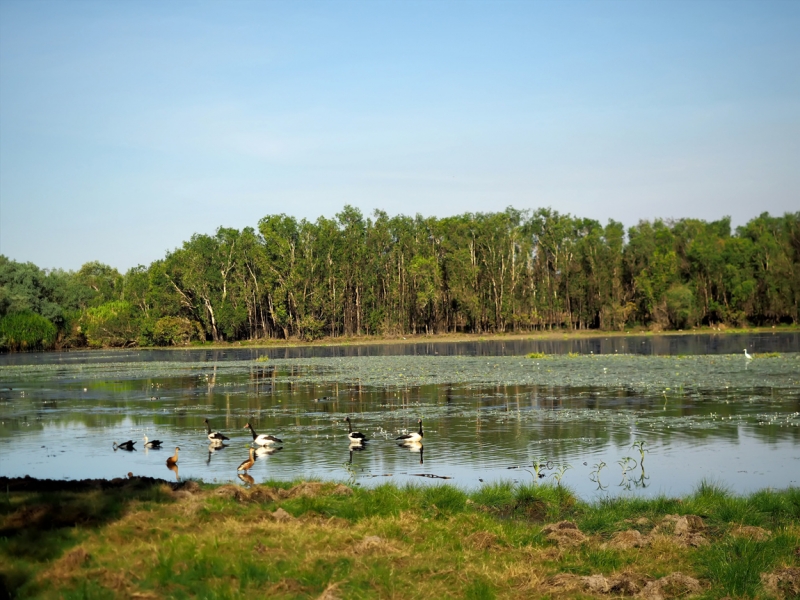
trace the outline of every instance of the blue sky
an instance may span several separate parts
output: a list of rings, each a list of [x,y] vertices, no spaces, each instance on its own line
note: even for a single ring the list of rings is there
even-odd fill
[[[370,214],[376,207],[392,214],[445,215],[547,206],[579,216],[634,224],[641,219],[691,217],[712,220],[729,214],[736,226],[764,211],[779,214],[800,209],[800,2],[443,2],[63,2],[0,0],[0,254],[47,268],[75,269],[96,259],[123,270],[161,258],[196,232],[211,233],[219,226],[252,227],[266,214],[285,213],[312,220],[351,204]]]

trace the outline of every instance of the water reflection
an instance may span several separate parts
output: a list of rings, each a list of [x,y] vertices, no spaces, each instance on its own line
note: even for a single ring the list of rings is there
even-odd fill
[[[407,441],[402,443],[398,444],[399,447],[407,450],[412,453],[419,453],[419,464],[424,464],[424,449],[423,444],[417,441]]]
[[[207,447],[208,453],[206,463],[208,465],[210,464],[213,453],[219,452],[228,447],[228,445],[221,442],[216,441],[212,441]]]
[[[272,455],[284,449],[282,446],[263,446],[255,449],[255,453],[257,457],[264,457]]]

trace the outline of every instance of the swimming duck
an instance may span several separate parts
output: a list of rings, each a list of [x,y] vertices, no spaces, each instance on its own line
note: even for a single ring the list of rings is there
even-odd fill
[[[162,441],[158,440],[156,440],[148,441],[148,437],[145,435],[143,439],[144,439],[144,447],[147,448],[156,449],[160,449],[161,447]]]
[[[408,443],[418,443],[422,441],[423,437],[423,430],[422,419],[418,419],[419,427],[419,431],[410,433],[397,437],[396,440],[400,441],[405,444]]]
[[[254,457],[255,450],[251,447],[249,450],[249,458],[243,462],[237,467],[237,471],[246,471],[250,469],[254,465],[255,461],[255,455]]]
[[[362,433],[357,431],[354,432],[352,429],[352,425],[348,416],[344,419],[348,424],[349,429],[348,438],[352,444],[361,444],[370,440]]]
[[[249,428],[252,434],[254,444],[261,446],[269,445],[277,443],[282,443],[282,440],[278,438],[271,435],[263,434],[257,434],[253,428],[251,424],[247,423],[243,428]]]
[[[178,459],[178,455],[180,448],[176,446],[175,450],[175,454],[167,459],[166,462],[167,466],[170,467],[177,465]]]
[[[221,443],[229,439],[228,437],[219,432],[212,432],[210,426],[208,419],[204,420],[207,429],[208,439],[214,443]]]
[[[133,440],[128,440],[128,441],[118,444],[115,441],[113,445],[115,450],[120,449],[128,451],[132,451],[135,450],[134,446],[136,442],[131,441]]]

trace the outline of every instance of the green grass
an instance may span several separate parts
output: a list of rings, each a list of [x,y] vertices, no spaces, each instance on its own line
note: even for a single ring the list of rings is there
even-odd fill
[[[0,319],[0,349],[15,351],[45,350],[52,349],[55,345],[57,334],[57,328],[51,321],[33,312],[17,312],[8,314]]]
[[[272,483],[250,489],[203,485],[176,495],[168,484],[133,479],[108,488],[79,491],[12,492],[0,502],[0,590],[18,598],[114,598],[118,597],[227,598],[317,598],[326,591],[339,598],[484,598],[561,597],[552,577],[560,573],[581,576],[629,572],[652,579],[677,571],[701,580],[707,598],[753,598],[765,596],[760,574],[799,565],[800,529],[800,489],[766,490],[743,497],[706,481],[688,498],[615,498],[589,503],[578,500],[567,487],[536,484],[492,483],[468,493],[452,485],[383,485],[370,489],[317,486],[304,496],[290,483]],[[647,537],[669,515],[699,515],[707,545],[692,547],[662,531],[649,546],[625,549],[608,544],[617,532],[634,529]],[[573,522],[587,538],[580,544],[561,547],[543,531],[543,525],[567,520]],[[770,533],[760,541],[736,533],[741,525],[760,526]],[[297,520],[277,521],[270,516],[279,506]]]

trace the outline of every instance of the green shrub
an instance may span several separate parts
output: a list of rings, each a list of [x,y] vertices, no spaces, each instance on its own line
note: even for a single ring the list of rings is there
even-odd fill
[[[87,310],[82,320],[82,329],[90,346],[95,347],[116,347],[132,345],[136,343],[139,329],[134,308],[128,301],[111,301],[95,308],[91,308]]]
[[[41,350],[52,349],[55,345],[57,334],[57,328],[52,322],[38,314],[30,312],[18,312],[8,314],[0,320],[0,346],[11,351]]]
[[[161,318],[156,321],[153,327],[153,344],[161,346],[183,346],[188,345],[197,334],[197,330],[195,326],[189,319],[182,317],[167,316]]]
[[[695,301],[693,292],[689,286],[682,284],[675,284],[666,293],[666,304],[668,317],[671,325],[676,329],[683,328],[693,325],[695,320]]]

